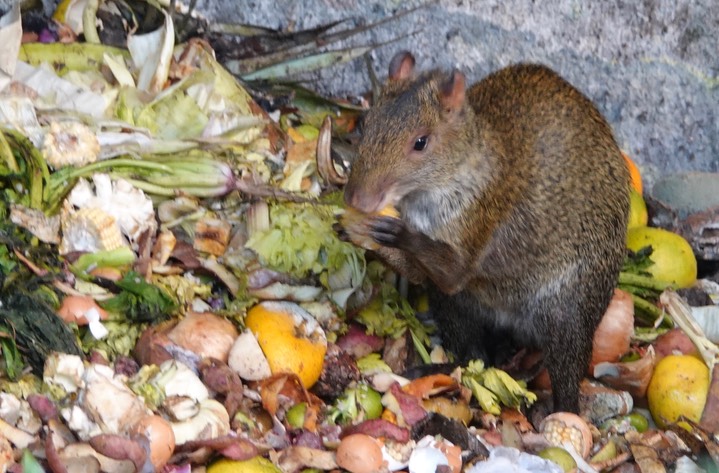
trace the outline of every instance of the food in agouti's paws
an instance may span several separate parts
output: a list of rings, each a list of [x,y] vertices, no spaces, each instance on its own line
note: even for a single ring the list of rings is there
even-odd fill
[[[371,233],[372,229],[371,223],[373,217],[386,217],[399,218],[399,213],[396,208],[391,205],[387,205],[378,212],[369,214],[364,213],[354,208],[348,207],[340,217],[340,221],[341,225],[351,242],[363,248],[370,250],[375,250],[381,246],[374,240]]]
[[[357,229],[349,224],[352,241],[368,244],[391,266],[415,283],[428,282],[431,307],[446,346],[461,359],[492,358],[493,346],[509,340],[543,349],[554,392],[554,410],[578,412],[579,382],[585,374],[591,353],[593,334],[611,298],[624,256],[629,206],[630,174],[607,122],[588,98],[550,69],[540,65],[520,64],[501,69],[466,90],[463,73],[434,71],[414,76],[414,58],[407,52],[396,55],[389,66],[389,80],[364,119],[358,150],[345,190],[345,203],[363,214],[374,214],[391,202],[400,210],[401,218],[368,218]]]

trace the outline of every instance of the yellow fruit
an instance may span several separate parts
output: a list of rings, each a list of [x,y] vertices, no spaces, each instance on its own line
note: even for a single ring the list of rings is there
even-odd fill
[[[644,226],[629,229],[627,233],[627,247],[633,251],[637,251],[646,246],[651,246],[653,251],[650,257],[654,264],[646,269],[656,280],[672,284],[677,288],[690,287],[695,282],[697,275],[697,262],[692,249],[688,242],[678,234],[662,229]]]
[[[630,191],[630,213],[628,225],[628,229],[645,226],[648,224],[648,216],[647,207],[642,195],[632,188]]]
[[[270,461],[260,456],[256,456],[251,459],[242,461],[223,458],[211,464],[207,469],[207,473],[281,473],[281,470]]]
[[[299,305],[289,302],[266,301],[256,305],[248,311],[245,321],[245,326],[254,333],[270,367],[272,374],[287,372],[295,373],[300,379],[305,387],[309,388],[318,380],[322,370],[327,341],[324,332],[315,319]]]
[[[399,212],[395,207],[391,205],[387,205],[378,212],[380,216],[387,216],[395,218],[399,218]]]
[[[704,362],[691,355],[669,355],[662,359],[656,366],[647,390],[647,397],[649,409],[656,424],[661,428],[665,428],[669,424],[677,421],[681,415],[698,423],[705,405],[710,383],[708,367]]]

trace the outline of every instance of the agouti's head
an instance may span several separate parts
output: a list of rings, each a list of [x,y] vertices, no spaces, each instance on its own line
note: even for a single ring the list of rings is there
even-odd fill
[[[398,205],[402,199],[416,193],[440,192],[457,179],[457,173],[469,147],[474,127],[467,125],[473,121],[471,109],[465,103],[465,76],[457,71],[447,73],[435,71],[414,77],[414,58],[409,52],[401,52],[390,62],[388,82],[365,118],[357,157],[353,164],[348,183],[345,188],[345,200],[348,205],[366,213],[374,213],[389,205]]]

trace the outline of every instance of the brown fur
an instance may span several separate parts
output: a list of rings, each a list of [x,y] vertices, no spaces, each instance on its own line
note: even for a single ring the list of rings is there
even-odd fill
[[[487,355],[482,343],[498,331],[511,333],[518,341],[543,348],[554,391],[555,410],[578,411],[578,386],[588,364],[594,331],[610,299],[622,261],[629,204],[629,173],[608,124],[589,100],[550,69],[537,65],[520,64],[497,71],[465,91],[462,74],[433,71],[413,79],[407,53],[394,59],[389,82],[366,118],[357,158],[345,190],[346,203],[370,214],[392,203],[399,209],[402,218],[368,217],[371,236],[383,246],[377,251],[389,264],[415,282],[429,281],[431,304],[447,347],[463,358]],[[429,137],[423,152],[412,149],[419,136]]]

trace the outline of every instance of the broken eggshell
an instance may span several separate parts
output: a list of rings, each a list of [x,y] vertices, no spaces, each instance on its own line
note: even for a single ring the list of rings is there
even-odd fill
[[[338,447],[336,453],[336,459],[338,466],[352,473],[373,473],[381,470],[385,461],[382,449],[383,444],[380,440],[365,434],[352,434],[343,438]]]
[[[258,381],[262,379],[268,378],[271,374],[270,366],[259,344],[255,335],[249,330],[244,330],[236,339],[229,353],[228,360],[228,364],[232,370],[236,372],[241,378],[252,381]]]
[[[60,307],[57,312],[61,319],[67,323],[75,323],[78,325],[88,325],[93,336],[97,339],[103,338],[108,335],[108,330],[102,325],[101,321],[108,319],[108,313],[97,304],[91,296],[69,295],[64,298]]]
[[[444,439],[437,439],[432,436],[426,436],[418,441],[409,458],[408,466],[411,473],[434,473],[442,465],[449,466],[452,473],[459,473],[462,467],[461,448]]]

